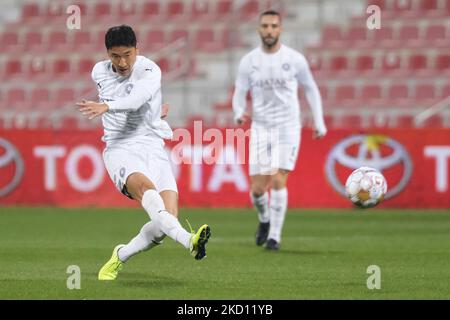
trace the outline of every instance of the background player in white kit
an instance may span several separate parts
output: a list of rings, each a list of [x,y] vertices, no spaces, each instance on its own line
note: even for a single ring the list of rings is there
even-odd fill
[[[314,139],[324,137],[327,131],[324,123],[320,93],[310,71],[308,63],[302,54],[280,43],[279,38],[282,30],[280,13],[270,10],[261,14],[259,21],[259,32],[263,45],[253,50],[242,58],[238,71],[233,98],[233,107],[236,124],[244,124],[250,120],[250,116],[246,111],[246,94],[250,89],[252,96],[252,119],[249,158],[249,171],[251,183],[251,200],[258,212],[259,223],[256,235],[256,245],[262,245],[266,243],[266,249],[278,250],[281,242],[281,234],[287,208],[288,193],[286,186],[288,174],[294,169],[299,151],[301,126],[298,96],[298,85],[302,86],[313,114],[314,124]],[[270,202],[268,191],[270,187]]]
[[[210,236],[210,228],[206,224],[200,227],[196,233],[189,233],[180,224],[177,218],[178,212],[178,191],[169,160],[164,148],[164,139],[171,139],[172,131],[166,121],[161,119],[161,70],[154,62],[138,54],[135,34],[131,27],[123,25],[110,28],[105,35],[105,44],[110,60],[101,61],[94,66],[92,76],[98,88],[100,102],[85,101],[77,103],[81,112],[90,119],[101,115],[104,128],[104,135],[102,139],[106,144],[103,155],[106,168],[110,177],[120,192],[140,203],[152,219],[142,227],[138,235],[125,245],[116,245],[111,258],[101,269],[98,276],[100,280],[114,280],[125,262],[133,255],[158,245],[166,235],[185,246],[198,261],[206,257],[206,244]]]

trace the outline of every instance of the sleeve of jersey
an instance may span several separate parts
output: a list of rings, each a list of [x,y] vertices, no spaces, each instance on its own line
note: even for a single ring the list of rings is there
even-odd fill
[[[113,101],[107,102],[110,110],[115,111],[133,111],[137,110],[146,102],[151,99],[156,92],[160,89],[161,85],[161,73],[160,69],[156,65],[151,67],[145,68],[140,79],[135,82],[133,87],[129,95],[123,98]]]
[[[312,75],[308,64],[306,60],[301,61],[300,71],[297,75],[297,80],[303,87],[305,91],[305,95],[311,109],[313,116],[314,123],[315,127],[320,133],[325,134],[327,130],[324,121],[323,116],[323,112],[322,101],[320,93],[315,81]]]
[[[247,64],[243,58],[239,66],[237,77],[235,83],[235,87],[232,100],[232,104],[234,115],[235,122],[239,118],[245,113],[246,107],[246,96],[248,91],[250,87],[249,82],[249,75],[247,69]]]

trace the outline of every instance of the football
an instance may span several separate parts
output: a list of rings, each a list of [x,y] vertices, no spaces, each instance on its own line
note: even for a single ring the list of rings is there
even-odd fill
[[[346,193],[349,199],[357,206],[363,208],[367,208],[374,207],[382,201],[387,191],[387,183],[385,178],[380,171],[369,167],[360,167],[352,172],[349,176],[346,182]]]

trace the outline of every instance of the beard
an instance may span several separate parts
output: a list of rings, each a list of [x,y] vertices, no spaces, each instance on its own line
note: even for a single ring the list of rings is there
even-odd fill
[[[264,46],[270,49],[276,45],[278,43],[279,39],[278,37],[262,37],[262,39]]]

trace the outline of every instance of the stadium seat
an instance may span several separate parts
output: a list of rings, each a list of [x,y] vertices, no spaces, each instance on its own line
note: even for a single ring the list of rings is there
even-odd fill
[[[34,31],[30,31],[25,34],[24,44],[26,52],[27,51],[33,52],[37,52],[41,53],[45,51],[43,44],[42,34],[40,32]]]
[[[96,3],[95,2],[93,11],[94,15],[94,18],[97,19],[111,18],[112,12],[111,4],[105,1],[100,1]]]
[[[233,11],[233,0],[218,0],[218,1],[215,5],[214,15],[213,15],[215,19],[219,20],[223,20],[227,18],[231,18]]]
[[[22,76],[24,71],[24,70],[21,59],[11,58],[13,59],[10,59],[5,62],[4,73],[3,77],[7,79],[9,79]]]
[[[373,5],[377,5],[382,10],[387,10],[388,8],[386,1],[387,0],[368,0],[367,4],[368,6]]]
[[[52,1],[47,3],[45,9],[46,19],[51,19],[59,17],[61,17],[66,14],[65,9],[66,7],[61,2],[57,1]]]
[[[16,52],[20,50],[19,45],[19,36],[17,32],[13,31],[6,31],[1,34],[0,41],[1,45],[0,48],[0,52],[9,52],[16,51]]]
[[[335,100],[339,103],[343,103],[348,104],[348,102],[355,99],[355,87],[351,85],[342,85],[335,88]]]
[[[212,1],[206,0],[195,0],[191,2],[191,6],[190,15],[191,20],[196,21],[200,20],[203,21],[207,21],[205,20],[212,21],[214,19],[211,8],[213,5]]]
[[[411,11],[413,6],[412,5],[412,0],[394,0],[392,10],[397,13],[402,12]]]
[[[440,98],[444,99],[450,96],[450,84],[446,84],[444,85],[443,86],[441,92]]]
[[[159,50],[164,47],[165,43],[166,45],[165,38],[165,34],[164,30],[160,29],[153,29],[152,27],[152,29],[148,31],[144,37],[144,41],[141,45],[146,49],[153,51],[155,51]]]
[[[415,93],[414,97],[416,101],[420,102],[424,106],[431,106],[436,100],[435,87],[434,85],[426,84],[420,84],[415,87]]]
[[[134,19],[135,16],[137,11],[137,6],[136,1],[125,0],[121,0],[119,4],[118,5],[117,14],[119,19],[122,20]]]
[[[355,65],[355,69],[358,71],[372,71],[374,68],[374,60],[373,56],[365,55],[361,55],[356,58]]]
[[[400,27],[398,36],[398,40],[401,41],[407,41],[411,42],[415,41],[419,39],[419,29],[417,26],[413,25],[404,25]]]
[[[55,92],[54,97],[54,103],[57,108],[66,106],[67,105],[71,103],[75,104],[75,93],[74,89],[70,88],[60,88]]]
[[[39,17],[40,15],[40,8],[38,4],[36,3],[26,3],[22,8],[22,19],[25,23],[28,20]]]
[[[52,72],[53,76],[60,78],[63,78],[71,76],[70,75],[71,68],[70,67],[70,61],[67,59],[62,58],[58,58],[53,61],[52,68]]]
[[[43,109],[49,109],[52,107],[50,99],[50,94],[49,90],[45,87],[40,87],[32,89],[31,94],[31,98],[32,108]]]
[[[47,42],[47,49],[53,51],[62,51],[66,52],[70,49],[71,50],[72,48],[68,46],[67,36],[66,32],[60,31],[54,31],[49,34]]]
[[[242,5],[236,9],[239,13],[239,19],[246,21],[258,16],[259,14],[259,2],[255,0],[247,0],[245,1],[241,1]]]
[[[203,51],[210,52],[215,52],[219,51],[223,49],[223,42],[219,41],[216,40],[216,35],[215,30],[214,30],[210,28],[204,28],[196,31],[194,38],[195,49],[196,48]]]
[[[420,0],[419,3],[419,9],[423,11],[438,10],[438,7],[437,0]]]
[[[26,91],[22,88],[12,88],[7,91],[6,98],[6,104],[8,109],[20,110],[24,110],[28,109],[30,105],[28,100]]]
[[[77,66],[77,74],[84,76],[91,73],[94,66],[96,62],[92,59],[88,58],[82,58],[78,61]]]
[[[366,85],[361,88],[361,98],[365,100],[372,100],[381,99],[381,87],[378,85]]]
[[[346,56],[333,56],[329,61],[329,69],[333,71],[339,71],[346,70],[348,67],[348,60]]]
[[[342,40],[343,40],[342,32],[340,26],[335,25],[331,25],[325,27],[322,32],[322,46],[327,47],[336,47],[344,45]]]
[[[39,81],[46,78],[48,79],[48,68],[46,59],[45,59],[41,57],[34,57],[28,61],[27,74],[28,78],[29,77],[35,81]]]
[[[415,71],[427,69],[428,67],[427,56],[420,54],[413,54],[415,55],[411,55],[408,60],[408,67],[411,71]]]
[[[394,106],[403,107],[408,105],[409,91],[408,93],[409,90],[407,85],[399,84],[394,84],[389,88],[388,93],[388,99],[389,99],[388,103],[389,103],[391,107]]]
[[[438,71],[446,71],[446,72],[450,71],[450,54],[441,54],[437,56],[435,62],[435,69]]]
[[[166,4],[167,6],[167,18],[172,21],[175,20],[182,20],[188,17],[185,13],[185,5],[183,1],[179,0],[168,0],[170,1]]]
[[[179,39],[184,39],[188,40],[189,38],[189,31],[183,28],[183,29],[173,29],[169,35],[169,42],[171,42],[175,41]]]
[[[141,21],[151,22],[161,20],[162,18],[162,14],[161,9],[160,2],[156,0],[151,0],[153,1],[149,1],[145,2],[142,6],[141,13]]]
[[[364,25],[364,27],[356,26],[351,26],[348,30],[346,35],[346,39],[345,40],[350,44],[348,45],[356,46],[360,46],[367,45],[367,29]]]

